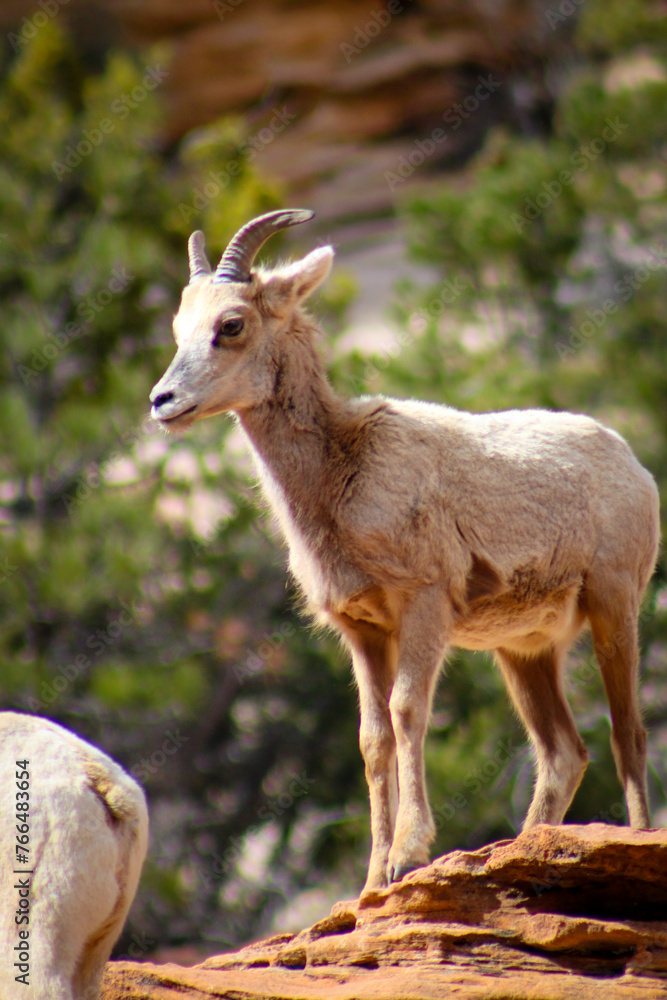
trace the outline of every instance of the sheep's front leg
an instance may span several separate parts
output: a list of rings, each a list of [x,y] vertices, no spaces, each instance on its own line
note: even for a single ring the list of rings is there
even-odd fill
[[[397,747],[399,804],[393,841],[388,860],[387,881],[398,881],[408,872],[429,862],[429,847],[436,835],[426,793],[423,756],[423,748],[437,675],[445,650],[448,619],[446,599],[438,588],[429,585],[416,595],[404,614],[401,625],[396,678],[390,700],[390,712]]]
[[[345,629],[352,651],[353,665],[360,698],[360,747],[364,760],[370,800],[372,847],[367,878],[364,890],[385,887],[388,859],[393,837],[398,798],[395,742],[389,710],[389,701],[396,668],[396,641],[391,635],[376,626],[359,621],[353,629]]]

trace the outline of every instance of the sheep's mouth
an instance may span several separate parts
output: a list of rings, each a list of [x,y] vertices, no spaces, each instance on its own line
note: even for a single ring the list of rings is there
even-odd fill
[[[197,404],[196,404],[170,417],[158,417],[159,421],[164,424],[170,424],[178,421],[194,412],[197,408]]]

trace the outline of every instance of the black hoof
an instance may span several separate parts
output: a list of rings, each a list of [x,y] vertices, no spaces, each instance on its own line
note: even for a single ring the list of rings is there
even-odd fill
[[[392,865],[388,866],[388,884],[401,881],[406,875],[423,866],[420,864],[416,863],[414,864],[406,864]]]

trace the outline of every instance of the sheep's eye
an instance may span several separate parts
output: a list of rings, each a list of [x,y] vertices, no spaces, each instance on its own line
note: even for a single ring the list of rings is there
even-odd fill
[[[244,325],[244,320],[240,318],[235,318],[220,322],[215,329],[214,335],[212,343],[214,347],[218,347],[223,339],[236,337],[242,332]]]

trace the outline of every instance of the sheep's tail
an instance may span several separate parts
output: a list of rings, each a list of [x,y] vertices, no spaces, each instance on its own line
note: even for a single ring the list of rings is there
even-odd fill
[[[113,822],[118,823],[124,822],[131,824],[140,823],[146,808],[143,794],[136,784],[130,785],[120,768],[114,769],[116,773],[112,775],[108,765],[89,758],[84,761],[84,770],[88,779],[90,788],[103,804]]]

